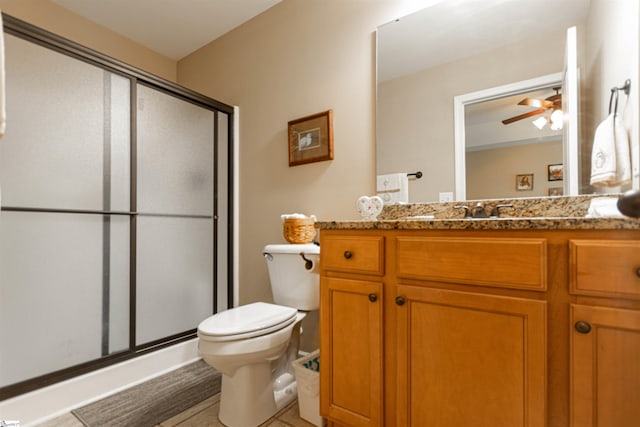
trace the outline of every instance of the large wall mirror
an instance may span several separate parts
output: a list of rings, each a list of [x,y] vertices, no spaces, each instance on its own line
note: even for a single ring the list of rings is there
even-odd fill
[[[409,182],[409,202],[431,202],[446,199],[450,193],[457,200],[587,194],[598,192],[619,192],[638,186],[638,73],[640,7],[636,1],[620,0],[432,0],[429,7],[381,26],[377,30],[377,174],[422,171],[423,177]],[[590,183],[591,157],[595,128],[608,116],[611,88],[623,86],[627,79],[632,80],[629,93],[619,92],[618,113],[628,134],[631,148],[633,183],[606,189],[592,187]],[[567,77],[575,79],[570,86]]]

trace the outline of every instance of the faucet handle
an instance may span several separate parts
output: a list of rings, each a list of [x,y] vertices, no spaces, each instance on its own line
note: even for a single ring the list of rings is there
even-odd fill
[[[454,205],[456,206],[452,206],[456,209],[464,209],[464,218],[468,218],[471,217],[471,211],[469,207],[465,205]]]
[[[499,217],[501,207],[502,208],[513,208],[513,205],[511,204],[499,204],[494,207],[493,208],[491,212],[491,217]]]

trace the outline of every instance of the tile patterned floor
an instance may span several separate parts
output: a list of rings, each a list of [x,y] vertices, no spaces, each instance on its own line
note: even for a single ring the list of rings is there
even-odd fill
[[[171,418],[160,423],[157,427],[223,427],[224,425],[218,421],[217,416],[218,412],[220,395],[217,394]],[[287,406],[272,418],[259,427],[313,427],[313,424],[307,422],[299,417],[299,413],[297,401]],[[70,413],[38,425],[38,427],[83,427],[83,424]]]

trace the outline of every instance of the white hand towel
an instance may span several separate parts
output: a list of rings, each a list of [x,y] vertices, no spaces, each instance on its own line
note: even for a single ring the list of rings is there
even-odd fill
[[[629,141],[627,132],[618,116],[614,114],[610,114],[598,127],[595,132],[591,164],[591,185],[598,187],[611,187],[618,186],[629,183],[631,179],[631,173],[629,147]]]
[[[617,205],[618,197],[596,197],[590,200],[590,204],[586,216],[588,218],[595,218],[618,217],[622,218],[625,216],[617,209]]]
[[[408,203],[408,178],[406,173],[394,173],[396,174],[377,175],[377,195],[382,198],[385,204]]]

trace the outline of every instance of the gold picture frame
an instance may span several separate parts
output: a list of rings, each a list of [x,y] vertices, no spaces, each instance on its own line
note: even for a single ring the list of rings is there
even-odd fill
[[[315,114],[294,120],[288,122],[289,167],[294,166],[333,159],[333,139],[332,110],[327,111]]]
[[[529,191],[533,190],[533,183],[534,175],[532,174],[519,174],[517,175],[516,176],[516,190],[519,191]]]

